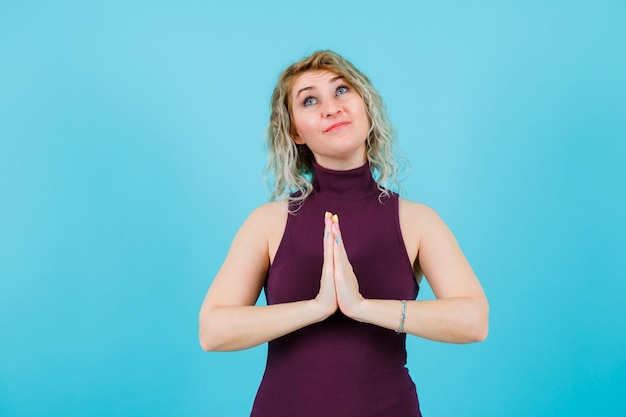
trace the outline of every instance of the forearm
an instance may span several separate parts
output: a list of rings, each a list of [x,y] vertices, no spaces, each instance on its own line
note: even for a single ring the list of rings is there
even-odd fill
[[[269,341],[314,323],[324,320],[329,314],[323,310],[315,300],[311,300],[266,306],[220,306],[204,308],[200,313],[199,324],[199,335],[202,348],[207,351],[231,351],[247,349]]]
[[[459,297],[442,299],[406,302],[406,317],[404,323],[403,332],[432,340],[453,343],[468,343],[482,341],[486,338],[488,330],[488,319],[489,309],[486,299],[478,298]],[[387,300],[363,299],[350,315],[356,320],[369,323],[393,330],[399,329],[401,317],[401,302],[397,300]]]

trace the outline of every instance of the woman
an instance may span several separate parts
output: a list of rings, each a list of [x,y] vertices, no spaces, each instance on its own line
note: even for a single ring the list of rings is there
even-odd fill
[[[381,98],[365,75],[338,54],[321,50],[287,68],[280,77],[272,97],[272,109],[268,131],[269,167],[275,178],[272,202],[255,209],[242,225],[223,264],[208,291],[200,313],[200,341],[204,350],[224,351],[246,349],[269,341],[267,367],[253,406],[252,416],[421,416],[415,387],[406,368],[405,333],[442,342],[465,343],[485,340],[488,329],[488,302],[479,282],[449,229],[435,212],[427,206],[399,198],[389,187],[396,185],[399,166],[394,151],[395,143]],[[421,277],[425,276],[437,299],[415,301]],[[266,292],[268,306],[254,306],[262,288]]]

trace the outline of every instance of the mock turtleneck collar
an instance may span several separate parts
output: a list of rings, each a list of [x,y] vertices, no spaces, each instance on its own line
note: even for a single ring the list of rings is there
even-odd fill
[[[328,169],[321,166],[313,160],[313,185],[316,192],[331,195],[335,198],[340,199],[346,199],[363,198],[379,192],[377,185],[372,176],[369,164],[366,164],[358,168],[342,171]]]

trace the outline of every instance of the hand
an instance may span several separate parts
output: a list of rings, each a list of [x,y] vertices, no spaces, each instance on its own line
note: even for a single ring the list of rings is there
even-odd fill
[[[338,219],[336,215],[332,217],[331,232],[333,247],[334,282],[338,306],[343,313],[349,317],[353,317],[360,304],[364,299],[359,291],[359,284],[347,255],[343,242]]]
[[[320,289],[318,294],[315,299],[321,306],[327,316],[333,314],[338,309],[338,305],[334,279],[334,264],[333,260],[334,242],[334,238],[332,232],[332,224],[331,213],[327,212],[324,219],[325,223],[323,241],[323,250],[324,258],[320,283]]]

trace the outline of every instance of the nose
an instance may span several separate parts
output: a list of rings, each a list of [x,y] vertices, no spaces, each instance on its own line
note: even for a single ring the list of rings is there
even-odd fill
[[[322,109],[323,115],[325,117],[331,117],[336,115],[341,112],[341,108],[338,103],[331,99],[332,100],[326,100]]]

